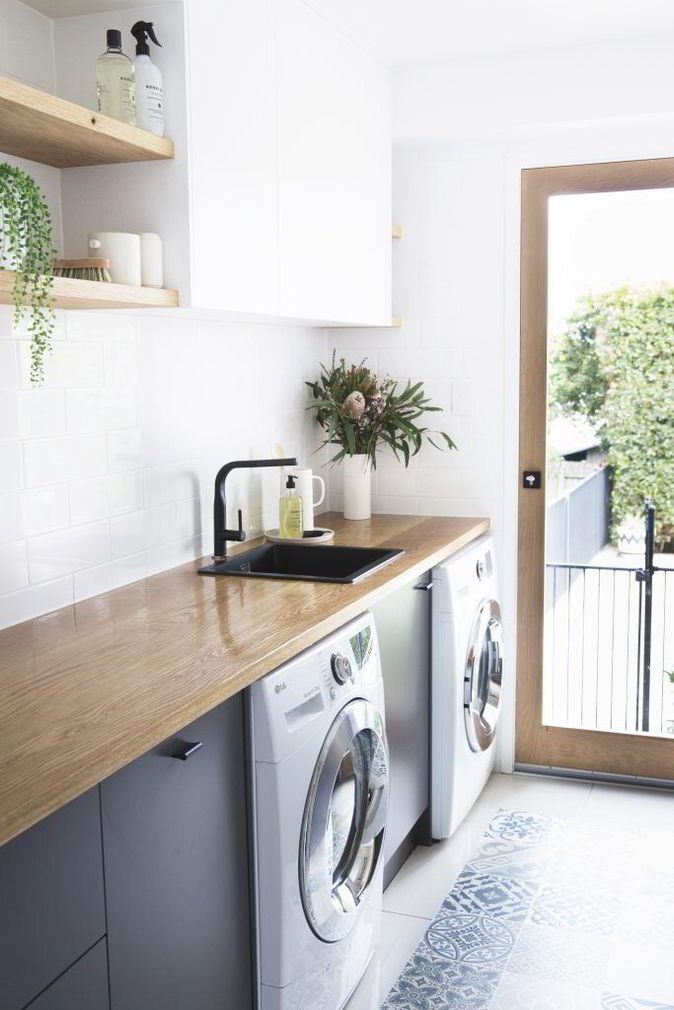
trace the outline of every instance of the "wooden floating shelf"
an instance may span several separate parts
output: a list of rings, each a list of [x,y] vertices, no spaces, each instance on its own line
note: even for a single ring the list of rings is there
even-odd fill
[[[53,284],[54,307],[64,309],[120,309],[175,308],[179,306],[179,294],[177,290],[139,287],[110,283],[59,277],[55,277]],[[0,304],[7,305],[13,304],[13,292],[16,274],[12,271],[0,270]]]
[[[59,168],[171,159],[175,156],[173,141],[120,122],[7,77],[0,75],[0,152]]]

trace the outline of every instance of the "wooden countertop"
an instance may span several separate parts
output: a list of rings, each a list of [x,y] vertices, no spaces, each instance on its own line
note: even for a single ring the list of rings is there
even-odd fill
[[[320,524],[336,529],[336,542],[357,546],[389,546],[405,549],[404,556],[358,584],[348,585],[223,577],[198,577],[195,573],[202,559],[0,632],[0,844],[6,842],[245,687],[355,617],[384,596],[418,576],[486,531],[490,524],[484,519],[377,516],[365,522],[348,522],[336,514],[322,514]]]

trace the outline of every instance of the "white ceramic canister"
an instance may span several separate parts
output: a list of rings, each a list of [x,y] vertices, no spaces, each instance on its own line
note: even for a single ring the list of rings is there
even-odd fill
[[[365,520],[371,518],[371,462],[367,454],[358,454],[351,456],[344,457],[341,465],[343,477],[343,513],[345,519],[354,520]]]
[[[163,288],[163,250],[162,241],[159,235],[155,233],[140,233],[141,271],[141,283],[143,287]]]
[[[109,259],[111,280],[115,283],[137,286],[141,286],[141,242],[139,234],[118,232],[98,232],[89,234],[88,244],[89,248],[89,255]]]
[[[326,487],[324,479],[315,473],[309,468],[300,468],[286,467],[282,469],[281,486],[284,490],[288,474],[296,477],[296,489],[303,501],[303,530],[313,530],[315,526],[315,508],[322,504],[326,495]],[[318,497],[314,500],[314,482],[318,483]]]

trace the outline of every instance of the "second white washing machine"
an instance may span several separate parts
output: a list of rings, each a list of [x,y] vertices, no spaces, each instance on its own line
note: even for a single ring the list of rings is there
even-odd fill
[[[503,670],[502,631],[494,541],[487,535],[433,569],[431,705],[431,827],[433,838],[440,839],[451,836],[478,798],[492,771],[495,758],[497,725],[500,713]]]
[[[255,901],[260,1010],[342,1010],[367,967],[378,940],[382,896],[383,846],[389,791],[389,758],[385,731],[383,685],[376,632],[372,616],[367,613],[253,685],[250,690],[249,730],[251,739]]]

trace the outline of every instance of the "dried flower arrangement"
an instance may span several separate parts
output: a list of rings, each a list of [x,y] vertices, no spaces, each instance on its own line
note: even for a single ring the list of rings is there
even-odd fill
[[[363,363],[347,366],[344,359],[337,360],[334,350],[331,367],[322,366],[318,381],[306,383],[313,396],[308,409],[315,411],[317,420],[326,433],[323,445],[334,445],[340,447],[331,461],[338,462],[348,456],[365,455],[375,469],[377,450],[387,447],[408,466],[411,457],[417,454],[426,440],[437,449],[456,449],[456,444],[446,432],[433,430],[418,423],[426,413],[439,412],[443,409],[433,405],[424,390],[423,381],[412,384],[409,380],[401,391],[396,381],[388,377],[380,379]]]

